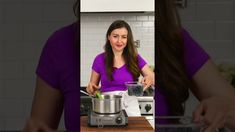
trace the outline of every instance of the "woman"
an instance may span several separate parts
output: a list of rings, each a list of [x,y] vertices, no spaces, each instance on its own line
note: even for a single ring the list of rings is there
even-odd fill
[[[105,52],[98,55],[95,57],[92,67],[92,71],[89,84],[88,84],[86,91],[91,94],[94,94],[96,90],[100,89],[103,94],[115,94],[126,93],[127,89],[125,85],[125,82],[133,81],[137,81],[141,73],[144,76],[141,82],[144,86],[144,90],[154,84],[154,73],[149,67],[144,59],[138,54],[135,46],[131,29],[128,23],[122,20],[117,20],[112,23],[108,29],[106,35],[106,42],[104,48]],[[129,112],[135,110],[139,110],[138,104],[135,108],[131,109],[126,109],[128,116],[135,116]],[[98,86],[101,80],[101,87]],[[130,104],[131,102],[127,102]],[[136,114],[139,115],[141,114]]]
[[[177,116],[182,116],[184,113],[184,103],[189,96],[188,87],[200,101],[200,103],[193,113],[194,121],[198,123],[201,119],[207,125],[207,129],[204,131],[213,132],[218,128],[222,128],[224,126],[228,127],[234,131],[235,125],[235,109],[233,103],[235,100],[235,90],[230,84],[221,77],[215,65],[212,61],[209,56],[192,38],[188,32],[181,27],[179,16],[173,0],[156,0],[157,27],[156,38],[157,46],[157,83],[158,87],[156,95],[157,104],[156,115],[159,116],[168,116],[172,115]]]
[[[44,46],[36,72],[37,76],[35,93],[33,101],[31,113],[30,117],[25,126],[23,131],[28,132],[46,131],[47,132],[56,130],[58,127],[63,110],[64,110],[64,119],[66,131],[80,131],[80,117],[79,113],[80,113],[79,101],[80,97],[78,80],[79,76],[78,71],[78,59],[76,50],[79,41],[78,34],[79,23],[77,22],[62,28],[56,31],[48,40],[45,46]],[[78,0],[74,6],[74,10],[76,15],[78,15]]]

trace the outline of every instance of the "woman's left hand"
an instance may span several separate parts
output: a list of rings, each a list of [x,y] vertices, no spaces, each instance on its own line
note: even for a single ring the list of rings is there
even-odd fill
[[[219,128],[223,128],[225,125],[226,121],[229,116],[229,113],[233,110],[231,106],[233,105],[232,101],[223,97],[211,97],[209,98],[201,101],[201,102],[196,108],[193,114],[194,118],[194,121],[197,122],[203,121],[207,127],[205,128],[205,132],[214,132]]]
[[[151,76],[147,76],[143,77],[143,79],[141,81],[141,82],[144,86],[144,90],[145,90],[150,87],[150,86],[154,84],[153,79]]]

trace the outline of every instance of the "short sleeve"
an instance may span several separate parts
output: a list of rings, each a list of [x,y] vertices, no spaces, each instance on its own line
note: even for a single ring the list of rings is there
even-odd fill
[[[185,63],[186,71],[188,75],[188,76],[192,78],[195,74],[206,62],[210,57],[209,56],[205,51],[191,36],[187,31],[183,29],[184,48],[184,59]]]
[[[36,71],[37,76],[38,76],[48,84],[54,88],[59,89],[59,74],[57,68],[56,62],[58,59],[55,54],[56,49],[55,48],[53,34],[47,41],[44,47],[43,48],[39,61]]]
[[[141,70],[146,64],[147,64],[145,60],[138,54],[137,59],[138,57],[138,65]]]
[[[94,60],[92,65],[92,69],[98,73],[102,72],[101,71],[101,69],[104,63],[104,53],[97,55]]]

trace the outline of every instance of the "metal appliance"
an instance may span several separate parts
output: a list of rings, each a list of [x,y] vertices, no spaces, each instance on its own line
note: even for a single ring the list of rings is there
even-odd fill
[[[139,96],[137,97],[138,101],[141,114],[141,115],[146,117],[147,116],[153,116],[153,114],[155,111],[154,112],[155,107],[154,96],[154,89],[156,88],[152,87],[148,89],[144,91],[144,92],[143,96]]]
[[[145,91],[144,92],[143,96],[141,96],[137,97],[138,101],[141,114],[141,116],[146,118],[153,128],[154,126],[154,116],[155,108],[154,93],[154,88],[152,88],[154,87],[150,88]]]
[[[137,97],[139,103],[139,107],[141,112],[141,115],[147,117],[153,116],[155,104],[154,103],[154,90],[152,89],[148,89],[146,92],[145,90],[143,96]],[[81,92],[80,99],[80,115],[82,116],[86,116],[91,112],[92,106],[92,102],[90,97],[82,93]],[[82,88],[80,89],[85,91],[85,87],[80,87]]]
[[[89,97],[92,104],[92,106],[88,111],[88,125],[91,126],[103,127],[108,126],[127,126],[128,124],[128,117],[124,109],[123,111],[121,107],[121,102],[122,96],[120,95],[101,95],[100,98],[99,98],[92,96],[87,96]],[[89,94],[82,90],[79,91],[82,93],[87,95]],[[83,110],[84,108],[84,104],[82,104],[83,106]]]
[[[141,97],[137,97],[138,101],[141,114],[141,115],[145,115],[145,116],[149,115],[152,116],[154,111],[154,100],[152,96],[141,96],[143,97],[139,96]]]
[[[104,114],[93,112],[95,111],[90,111],[88,115],[88,125],[91,126],[101,127],[102,129],[102,127],[111,126],[127,126],[128,124],[128,117],[125,111],[126,110],[123,110],[117,113],[109,114],[105,114],[104,112]]]

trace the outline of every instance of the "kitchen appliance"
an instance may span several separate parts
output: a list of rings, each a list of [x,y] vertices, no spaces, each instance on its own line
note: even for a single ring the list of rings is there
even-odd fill
[[[154,112],[154,100],[152,96],[143,96],[141,97],[137,97],[137,99],[138,101],[141,114],[141,115],[145,115],[145,116],[149,115],[152,116]]]
[[[94,112],[94,111],[89,112],[88,117],[88,125],[91,126],[101,127],[102,129],[102,127],[113,126],[127,126],[128,124],[128,117],[125,111],[126,110],[121,110],[120,112],[116,113],[109,114],[103,113],[104,114]]]
[[[143,96],[141,96],[137,97],[137,98],[139,105],[139,106],[141,113],[142,116],[149,117],[151,116],[152,118],[154,111],[154,89],[152,88],[150,88],[145,91],[144,90]],[[80,96],[80,115],[82,116],[86,116],[91,112],[92,108],[92,99],[90,97],[83,93],[81,93]],[[86,87],[81,87],[81,90],[85,91]]]
[[[128,117],[125,111],[126,110],[122,110],[121,105],[121,100],[122,96],[118,95],[101,95],[101,99],[99,98],[92,97],[92,108],[88,114],[88,125],[91,126],[103,127],[106,126],[124,126],[128,125]]]
[[[137,98],[139,105],[141,116],[146,118],[153,128],[155,126],[154,119],[155,106],[154,95],[154,87],[152,87],[148,89],[144,91],[144,92],[143,96],[141,96],[137,97]]]

